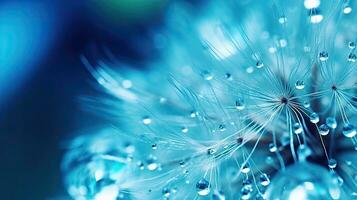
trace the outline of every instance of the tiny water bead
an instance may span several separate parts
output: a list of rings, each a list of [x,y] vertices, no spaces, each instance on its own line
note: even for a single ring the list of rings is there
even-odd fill
[[[250,171],[250,169],[248,165],[245,165],[241,168],[241,172],[245,174],[249,173]]]
[[[166,188],[163,188],[162,192],[163,196],[167,198],[170,197],[171,193],[171,190],[170,189],[165,187]]]
[[[326,124],[329,128],[334,129],[337,127],[337,123],[336,118],[332,117],[328,117],[326,120]]]
[[[312,24],[316,24],[320,23],[323,19],[324,18],[322,14],[319,13],[321,12],[317,9],[310,9],[308,13],[309,13],[310,17],[310,21]]]
[[[294,131],[295,134],[299,134],[303,132],[303,129],[300,123],[296,122],[293,127]]]
[[[152,144],[151,146],[153,150],[156,150],[157,148],[157,144]]]
[[[267,199],[305,200],[337,199],[339,199],[341,191],[340,187],[332,175],[328,170],[320,166],[311,163],[305,162],[299,162],[293,165],[286,168],[286,170],[278,172],[274,177],[267,189],[266,194]]]
[[[237,110],[243,110],[245,107],[244,100],[242,98],[238,98],[235,103],[235,106]]]
[[[352,53],[350,53],[347,59],[349,62],[354,62],[352,63],[356,62],[357,57],[356,54]]]
[[[209,194],[210,192],[210,183],[205,179],[203,178],[199,180],[196,184],[196,189],[197,193],[201,196],[205,196]]]
[[[331,169],[333,169],[337,167],[337,161],[334,159],[329,159],[328,162],[328,167]]]
[[[328,52],[324,51],[323,51],[319,53],[319,60],[322,61],[327,61],[329,57],[329,56]]]
[[[151,155],[151,157],[150,155],[146,161],[147,165],[147,169],[151,171],[152,171],[156,170],[159,166],[157,162],[157,158]]]
[[[304,81],[300,80],[298,80],[297,82],[296,80],[295,87],[296,89],[301,90],[305,88],[305,84]]]
[[[182,127],[181,129],[182,133],[186,133],[190,130],[186,127]]]
[[[224,124],[220,124],[219,127],[219,131],[223,132],[224,131],[226,130],[226,126]]]
[[[357,135],[356,134],[357,132],[355,127],[353,126],[355,125],[349,124],[345,124],[343,127],[342,131],[343,135],[349,138],[352,138]]]
[[[281,18],[280,16],[278,20],[280,24],[285,24],[287,21],[287,17],[285,16],[281,16]]]
[[[207,71],[203,71],[202,74],[202,75],[204,79],[209,81],[213,79],[213,74],[211,72]]]
[[[317,113],[313,112],[310,116],[310,122],[316,124],[319,122],[319,115]]]
[[[263,186],[268,186],[270,184],[270,180],[267,174],[263,173],[265,174],[261,174],[259,180],[260,178],[260,184]]]
[[[272,153],[277,151],[277,147],[274,143],[270,143],[269,146],[269,151],[272,152]]]
[[[323,136],[328,135],[329,131],[330,131],[329,127],[325,124],[323,124],[319,126],[319,134]]]
[[[263,67],[264,66],[263,62],[259,61],[257,61],[256,66],[258,69]]]
[[[142,121],[144,125],[148,125],[151,124],[152,121],[150,117],[146,116],[144,116],[142,120]]]
[[[355,49],[356,47],[356,43],[354,42],[349,42],[348,47],[351,49]]]

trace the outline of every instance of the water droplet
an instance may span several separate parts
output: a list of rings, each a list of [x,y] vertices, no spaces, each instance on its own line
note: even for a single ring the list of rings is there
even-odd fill
[[[322,14],[319,13],[321,12],[317,9],[310,9],[308,13],[310,16],[310,21],[311,23],[316,24],[320,23],[323,19],[324,18]]]
[[[238,98],[235,103],[237,111],[238,110],[243,110],[245,107],[244,100],[242,98]]]
[[[210,148],[208,150],[207,148],[207,153],[208,155],[212,155],[217,151],[213,148]]]
[[[330,129],[329,128],[326,124],[323,124],[319,126],[319,134],[323,136],[327,135],[328,134]]]
[[[319,115],[317,113],[313,112],[310,116],[310,122],[316,124],[319,122]]]
[[[209,81],[210,80],[214,79],[213,78],[213,74],[211,72],[207,71],[203,71],[202,74],[204,79]]]
[[[232,75],[230,73],[226,73],[225,76],[226,79],[231,81],[232,79],[233,81]]]
[[[270,184],[270,180],[267,174],[264,173],[260,175],[260,184],[263,186],[268,186]]]
[[[245,165],[241,168],[241,172],[245,174],[249,173],[250,171],[250,169],[248,165]]]
[[[152,156],[148,156],[150,157],[146,160],[147,165],[147,169],[151,171],[153,171],[157,169],[159,165],[158,164],[156,161],[156,157]]]
[[[300,90],[304,89],[305,85],[304,81],[300,80],[299,80],[297,81],[296,81],[295,85],[296,89]]]
[[[348,47],[351,49],[355,49],[356,47],[356,43],[351,41],[350,43],[349,41]]]
[[[226,130],[226,126],[224,124],[220,124],[219,126],[219,130],[222,132]]]
[[[333,117],[328,117],[326,120],[326,124],[329,128],[334,129],[337,127],[337,122],[335,118]]]
[[[319,53],[319,57],[320,61],[324,61],[328,60],[329,57],[328,52],[324,51],[323,51]]]
[[[251,66],[250,66],[246,68],[246,72],[250,74],[254,72],[254,68]]]
[[[347,60],[350,62],[356,62],[357,57],[356,54],[352,53],[350,53]]]
[[[157,144],[152,144],[152,149],[155,150],[157,149]]]
[[[306,9],[310,9],[317,8],[320,4],[320,0],[305,0],[304,2],[304,6]]]
[[[186,127],[182,127],[181,129],[182,133],[186,133],[190,130]]]
[[[338,193],[342,192],[340,186],[332,180],[333,178],[332,174],[326,169],[324,167],[307,162],[297,162],[296,164],[289,166],[284,170],[280,170],[280,172],[276,174],[267,189],[264,196],[268,199],[280,199],[284,200],[289,199],[310,199],[308,200],[316,199],[340,199],[338,198],[334,198],[339,196]]]
[[[258,69],[263,67],[264,65],[261,61],[257,61],[256,66]]]
[[[143,120],[142,121],[144,125],[148,125],[151,124],[152,121],[151,118],[150,118],[147,116],[143,117]]]
[[[242,189],[244,189],[248,191],[253,191],[253,187],[252,182],[250,179],[245,179],[244,181],[243,179],[242,185],[243,185]]]
[[[343,127],[342,134],[343,132],[343,135],[349,138],[351,138],[355,136],[357,131],[356,132],[356,127],[355,129],[354,125],[350,124],[345,124]]]
[[[294,131],[295,134],[299,134],[303,132],[303,129],[300,123],[296,122],[293,127]]]
[[[197,116],[197,112],[195,111],[191,111],[190,116],[191,118],[195,118]]]
[[[334,159],[329,159],[328,162],[328,167],[332,169],[336,168],[337,164],[337,161]]]
[[[210,185],[208,181],[203,178],[204,179],[199,180],[196,184],[196,188],[197,192],[200,196],[205,196],[209,194],[210,192]]]
[[[305,108],[309,108],[310,106],[310,102],[309,101],[305,101],[304,100],[303,105]]]
[[[287,22],[287,18],[288,17],[282,16],[281,17],[280,16],[278,20],[280,24],[285,24]]]
[[[274,143],[270,143],[269,146],[269,151],[272,152],[272,153],[277,151],[277,147]]]
[[[171,192],[169,188],[163,188],[162,193],[164,197],[169,197],[171,194]]]
[[[253,191],[252,187],[248,188],[247,187],[243,187],[241,190],[241,198],[242,200],[246,200],[250,199],[252,191]]]
[[[287,40],[283,39],[280,39],[279,42],[280,47],[283,48],[287,46]]]
[[[185,162],[184,161],[180,161],[179,165],[180,163],[180,167],[183,167],[181,168],[185,167]]]
[[[349,5],[346,5],[343,10],[344,15],[345,14],[347,14],[351,13],[352,9]]]
[[[138,161],[137,163],[137,167],[138,166],[140,170],[144,170],[144,163],[140,161]]]

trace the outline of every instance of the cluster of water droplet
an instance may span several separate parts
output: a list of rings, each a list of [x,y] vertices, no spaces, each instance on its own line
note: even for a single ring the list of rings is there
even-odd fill
[[[357,25],[353,25],[353,5],[349,0],[337,4],[333,1],[306,0],[302,2],[266,2],[262,3],[229,1],[206,1],[207,5],[198,11],[192,5],[176,4],[170,10],[168,30],[169,35],[160,35],[167,45],[162,59],[151,64],[154,69],[143,73],[131,70],[117,72],[100,62],[94,64],[83,58],[85,64],[104,90],[117,99],[104,98],[90,103],[112,119],[118,137],[110,136],[110,140],[120,142],[103,143],[99,137],[87,140],[106,150],[94,151],[88,148],[75,155],[86,158],[77,163],[78,157],[71,155],[65,159],[64,166],[69,193],[77,199],[93,198],[98,199],[211,199],[216,200],[247,199],[323,199],[354,198],[357,185],[349,176],[357,172],[354,166],[357,161],[353,156],[357,150],[356,127],[356,37]],[[131,143],[123,147],[122,138],[128,139]],[[245,12],[236,13],[238,8]]]

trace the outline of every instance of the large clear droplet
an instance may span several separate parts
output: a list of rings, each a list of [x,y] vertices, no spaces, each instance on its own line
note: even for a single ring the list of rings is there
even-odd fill
[[[337,127],[337,122],[335,118],[333,117],[328,117],[326,120],[326,124],[329,128],[334,129]]]
[[[320,61],[327,61],[329,57],[328,52],[324,51],[323,51],[319,53],[319,57]]]
[[[349,138],[351,138],[355,136],[357,131],[356,132],[356,128],[351,124],[345,124],[342,131],[343,135]]]
[[[300,123],[296,122],[293,127],[294,131],[295,134],[299,134],[303,132],[303,129]]]
[[[267,199],[295,200],[310,200],[333,199],[338,199],[340,195],[341,191],[340,187],[336,181],[334,181],[332,174],[327,170],[320,166],[306,162],[300,162],[296,164],[289,167],[275,175],[268,188],[266,194]]]
[[[319,115],[317,113],[313,112],[310,116],[310,119],[311,123],[317,124],[319,121]]]
[[[200,180],[196,183],[196,187],[197,193],[201,196],[205,196],[209,194],[210,192],[210,186],[209,182],[205,179],[204,178]]]
[[[329,128],[326,124],[323,124],[319,126],[319,134],[323,136],[328,135],[330,129]]]
[[[300,80],[299,80],[297,81],[296,81],[295,85],[296,89],[300,90],[304,89],[305,85],[304,81]]]
[[[268,186],[270,184],[270,180],[267,174],[263,173],[262,175],[261,173],[259,180],[260,178],[260,184],[263,186]]]
[[[245,107],[244,100],[242,98],[238,98],[235,103],[236,109],[239,110],[243,110]]]

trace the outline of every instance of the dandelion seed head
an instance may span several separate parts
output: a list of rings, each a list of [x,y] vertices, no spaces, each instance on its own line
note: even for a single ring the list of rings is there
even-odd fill
[[[87,137],[79,154],[92,159],[73,164],[74,168],[64,167],[71,196],[77,199],[95,196],[129,194],[131,199],[184,199],[209,198],[217,200],[240,199],[302,199],[352,199],[357,186],[349,177],[357,172],[354,166],[357,161],[355,155],[357,147],[356,132],[356,70],[355,35],[357,28],[350,16],[354,15],[353,11],[345,14],[346,2],[307,0],[303,2],[266,2],[259,4],[230,1],[210,1],[199,10],[191,5],[176,3],[170,10],[162,58],[149,64],[153,69],[143,72],[132,70],[123,71],[100,61],[90,64],[86,59],[82,60],[107,96],[86,101],[92,110],[107,117],[115,128],[111,131],[119,136],[104,137],[100,134],[96,137]],[[113,164],[91,171],[92,163],[97,160],[91,158],[101,158],[100,162],[118,162],[123,166],[115,173],[111,172]],[[99,190],[94,190],[84,182],[97,185],[100,180],[110,180]],[[82,170],[84,175],[79,174],[77,167]],[[235,11],[244,7],[241,13]]]

